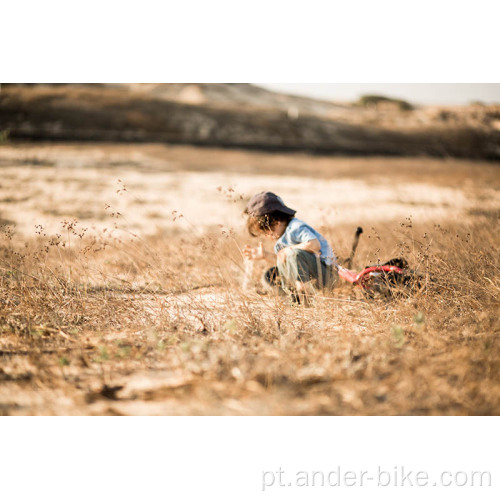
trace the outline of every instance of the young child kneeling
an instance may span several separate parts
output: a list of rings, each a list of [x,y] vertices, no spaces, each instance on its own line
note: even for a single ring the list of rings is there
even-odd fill
[[[244,213],[248,215],[247,226],[249,233],[253,236],[266,236],[276,241],[274,248],[276,256],[276,267],[269,269],[266,273],[266,278],[270,284],[280,285],[284,291],[290,293],[294,299],[300,301],[300,296],[304,303],[308,304],[308,299],[318,289],[332,289],[339,277],[335,266],[336,258],[330,246],[324,237],[309,225],[294,217],[296,212],[285,205],[280,197],[270,192],[262,192],[253,196],[248,203]],[[263,249],[262,243],[257,247],[244,246],[243,253],[244,257],[253,260],[265,259],[270,261],[274,260],[274,256]]]

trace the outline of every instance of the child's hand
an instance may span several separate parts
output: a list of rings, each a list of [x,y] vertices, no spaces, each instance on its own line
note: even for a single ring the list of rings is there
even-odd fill
[[[264,253],[264,251],[262,243],[258,243],[260,244],[256,247],[251,247],[248,245],[245,246],[242,251],[244,258],[251,260],[261,260],[265,258]]]

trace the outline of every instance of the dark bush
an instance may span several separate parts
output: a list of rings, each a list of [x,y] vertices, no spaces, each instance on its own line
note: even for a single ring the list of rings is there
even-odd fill
[[[373,106],[377,106],[382,103],[383,104],[385,103],[394,105],[396,107],[401,111],[409,111],[414,109],[412,105],[406,101],[387,97],[378,95],[364,95],[359,98],[356,104],[360,106],[366,107]]]

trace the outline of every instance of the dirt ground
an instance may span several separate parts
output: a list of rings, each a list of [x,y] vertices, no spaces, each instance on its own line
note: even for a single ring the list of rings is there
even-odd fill
[[[129,229],[150,235],[165,229],[188,229],[191,223],[200,231],[220,224],[237,228],[243,223],[241,213],[249,196],[261,190],[278,191],[289,205],[298,210],[298,216],[316,225],[359,224],[400,220],[410,216],[416,221],[447,219],[460,220],[476,208],[494,210],[499,208],[498,185],[500,181],[496,164],[455,160],[439,160],[423,158],[336,158],[264,153],[156,145],[105,145],[67,144],[43,145],[21,144],[13,146],[3,146],[0,151],[1,180],[0,189],[0,215],[4,222],[15,224],[16,231],[32,237],[38,224],[50,231],[56,231],[65,219],[76,219],[90,230],[101,230],[108,227],[110,213],[119,212],[126,221]],[[185,217],[184,227],[171,215],[175,212]]]
[[[0,414],[498,414],[500,410],[500,351],[498,314],[499,260],[500,167],[497,163],[419,158],[354,158],[265,153],[165,145],[14,143],[0,146],[0,223],[2,230],[0,321]],[[259,283],[261,264],[253,265],[250,284],[244,289],[244,266],[239,249],[252,240],[244,233],[242,211],[250,195],[262,190],[277,191],[301,218],[323,231],[339,256],[347,256],[356,225],[365,227],[355,267],[403,254],[425,275],[429,286],[423,291],[388,301],[373,301],[344,284],[331,296],[318,296],[312,308],[292,306],[279,297],[264,295]]]

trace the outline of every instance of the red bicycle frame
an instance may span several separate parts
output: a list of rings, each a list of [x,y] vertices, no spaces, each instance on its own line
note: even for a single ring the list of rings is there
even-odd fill
[[[375,273],[390,273],[403,274],[403,270],[397,266],[389,265],[371,266],[366,268],[359,272],[349,270],[339,265],[337,266],[339,277],[352,284],[360,286],[365,289],[369,289],[369,278],[375,276]]]

